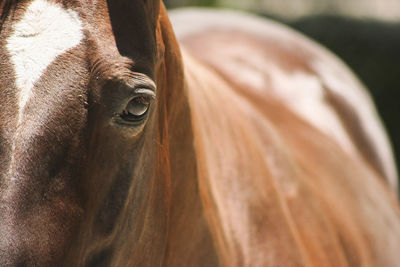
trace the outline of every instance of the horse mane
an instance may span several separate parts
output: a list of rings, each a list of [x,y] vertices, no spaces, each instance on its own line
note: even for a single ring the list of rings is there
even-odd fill
[[[16,4],[17,0],[5,0],[0,2],[0,30],[1,32],[4,23],[11,11],[13,6],[15,7],[15,2]]]

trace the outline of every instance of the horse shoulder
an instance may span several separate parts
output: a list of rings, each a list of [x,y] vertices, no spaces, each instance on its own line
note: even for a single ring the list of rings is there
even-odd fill
[[[348,153],[360,156],[384,178],[395,191],[397,187],[397,173],[389,141],[370,96],[362,84],[341,60],[322,47],[292,30],[275,22],[248,15],[227,11],[195,10],[174,11],[171,17],[178,38],[185,49],[195,57],[212,68],[243,93],[255,95],[263,100],[271,94],[275,96],[297,114],[316,128],[332,138]]]
[[[328,101],[331,93],[336,93],[312,63],[314,59],[332,65],[332,69],[339,68],[338,80],[346,78],[352,83],[343,89],[358,92],[368,108],[370,113],[376,114],[368,96],[362,87],[342,63],[327,52],[294,33],[273,23],[263,23],[266,27],[266,33],[252,34],[227,25],[201,31],[178,32],[185,69],[186,89],[190,106],[197,166],[199,189],[206,216],[219,258],[226,266],[264,266],[268,265],[285,266],[338,266],[374,264],[392,266],[397,264],[397,249],[400,232],[398,223],[400,215],[397,205],[384,184],[379,180],[380,174],[373,169],[354,142],[352,133],[344,121],[349,120],[334,101]],[[360,117],[358,103],[350,102],[344,106]],[[189,20],[197,18],[190,12],[186,20],[181,20],[182,25],[197,25]],[[365,141],[371,146],[376,145],[373,139]],[[244,24],[240,18],[231,24]],[[369,136],[363,129],[355,129]],[[375,123],[379,127],[379,121],[375,116]],[[378,127],[378,134],[384,131]]]
[[[183,50],[188,95],[191,111],[200,193],[208,222],[220,257],[226,266],[307,266],[311,263],[320,266],[346,266],[346,262],[358,266],[365,262],[381,263],[384,259],[392,266],[400,233],[398,209],[375,172],[361,159],[346,152],[331,138],[309,124],[271,93],[268,98],[262,99],[237,91],[228,81],[221,79],[217,73]],[[347,250],[353,251],[353,255],[346,255]]]

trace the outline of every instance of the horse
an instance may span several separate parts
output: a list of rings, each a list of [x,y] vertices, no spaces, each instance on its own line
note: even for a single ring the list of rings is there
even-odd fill
[[[396,170],[387,137],[371,99],[360,82],[342,62],[322,47],[282,25],[250,16],[221,11],[189,10],[172,13],[173,28],[161,0],[3,0],[0,4],[0,216],[0,266],[322,266],[398,266],[398,251],[400,247],[400,212],[395,193],[397,186]]]

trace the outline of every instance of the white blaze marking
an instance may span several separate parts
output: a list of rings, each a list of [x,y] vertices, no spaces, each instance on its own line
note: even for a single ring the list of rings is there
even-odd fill
[[[11,58],[14,68],[17,88],[20,90],[18,96],[19,108],[18,127],[22,120],[24,109],[31,95],[34,84],[38,81],[45,70],[55,59],[58,56],[79,44],[83,38],[82,24],[77,13],[71,10],[65,10],[60,5],[42,0],[33,0],[28,6],[22,19],[13,26],[13,33],[7,40],[7,48]],[[14,152],[16,147],[15,138],[12,147],[11,160],[9,168],[9,176],[14,179],[12,174],[15,163]]]
[[[14,25],[14,31],[7,41],[7,48],[10,55],[16,75],[16,84],[20,91],[19,96],[19,122],[21,121],[24,108],[29,99],[32,94],[32,89],[45,70],[54,60],[59,55],[79,44],[83,37],[82,25],[76,12],[63,9],[60,5],[42,0],[34,0],[29,5],[22,19]]]

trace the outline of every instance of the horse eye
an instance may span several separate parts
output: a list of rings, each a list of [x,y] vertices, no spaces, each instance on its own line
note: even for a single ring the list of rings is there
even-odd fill
[[[139,96],[130,100],[120,115],[121,119],[129,123],[130,122],[139,122],[143,120],[145,118],[150,106],[150,101],[152,100],[148,97],[144,96]]]

